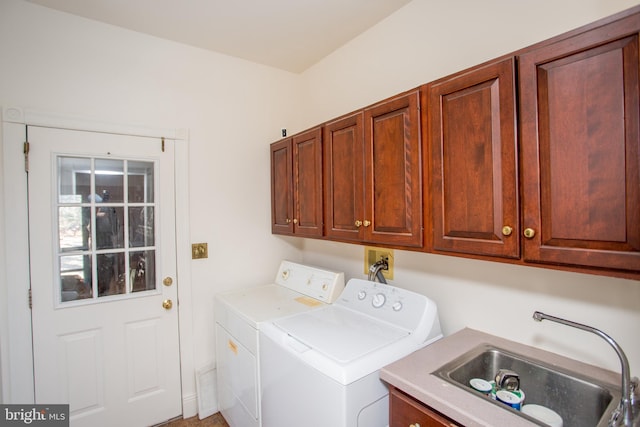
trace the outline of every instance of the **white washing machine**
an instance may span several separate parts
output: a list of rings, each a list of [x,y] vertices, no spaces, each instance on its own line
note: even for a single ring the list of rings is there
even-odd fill
[[[344,274],[286,261],[282,261],[273,284],[259,286],[216,294],[215,299],[216,346],[218,405],[220,411],[231,427],[261,427],[260,382],[258,331],[264,323],[285,316],[318,310],[335,301],[344,288]]]
[[[388,388],[379,378],[379,369],[441,338],[442,334],[435,303],[423,295],[392,286],[359,279],[350,279],[336,303],[314,311],[281,318],[263,325],[260,331],[260,346],[262,417],[262,427],[384,427],[388,425]]]

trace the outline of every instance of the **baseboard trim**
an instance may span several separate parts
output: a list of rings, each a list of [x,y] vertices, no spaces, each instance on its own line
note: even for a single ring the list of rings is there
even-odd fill
[[[184,396],[182,400],[183,414],[183,418],[190,418],[198,414],[198,410],[197,395],[194,393]]]

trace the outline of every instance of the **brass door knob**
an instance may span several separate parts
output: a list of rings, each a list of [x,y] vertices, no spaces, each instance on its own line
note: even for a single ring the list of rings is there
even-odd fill
[[[163,280],[163,285],[166,286],[171,286],[173,282],[172,278],[170,277],[165,277]]]
[[[165,299],[162,304],[162,307],[167,310],[171,309],[172,307],[172,300],[168,299]]]
[[[363,223],[364,226],[367,227],[371,225],[371,222],[367,220],[364,220]]]
[[[533,238],[534,237],[536,233],[535,230],[534,230],[530,228],[526,228],[524,231],[524,236],[529,239]]]
[[[502,233],[504,236],[508,236],[512,234],[513,230],[513,228],[507,225],[505,225],[502,229]]]
[[[356,227],[361,227],[362,225],[362,221],[358,220],[356,220],[354,224],[355,224]]]

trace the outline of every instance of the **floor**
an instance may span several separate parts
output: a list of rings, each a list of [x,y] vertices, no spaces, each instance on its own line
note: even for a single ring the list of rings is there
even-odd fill
[[[201,420],[196,416],[186,419],[176,420],[153,427],[230,427],[219,412],[208,417]]]

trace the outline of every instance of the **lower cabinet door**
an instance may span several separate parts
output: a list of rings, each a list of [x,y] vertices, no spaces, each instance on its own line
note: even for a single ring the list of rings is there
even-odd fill
[[[459,426],[458,424],[433,411],[423,404],[391,386],[390,393],[390,427],[446,427]]]

